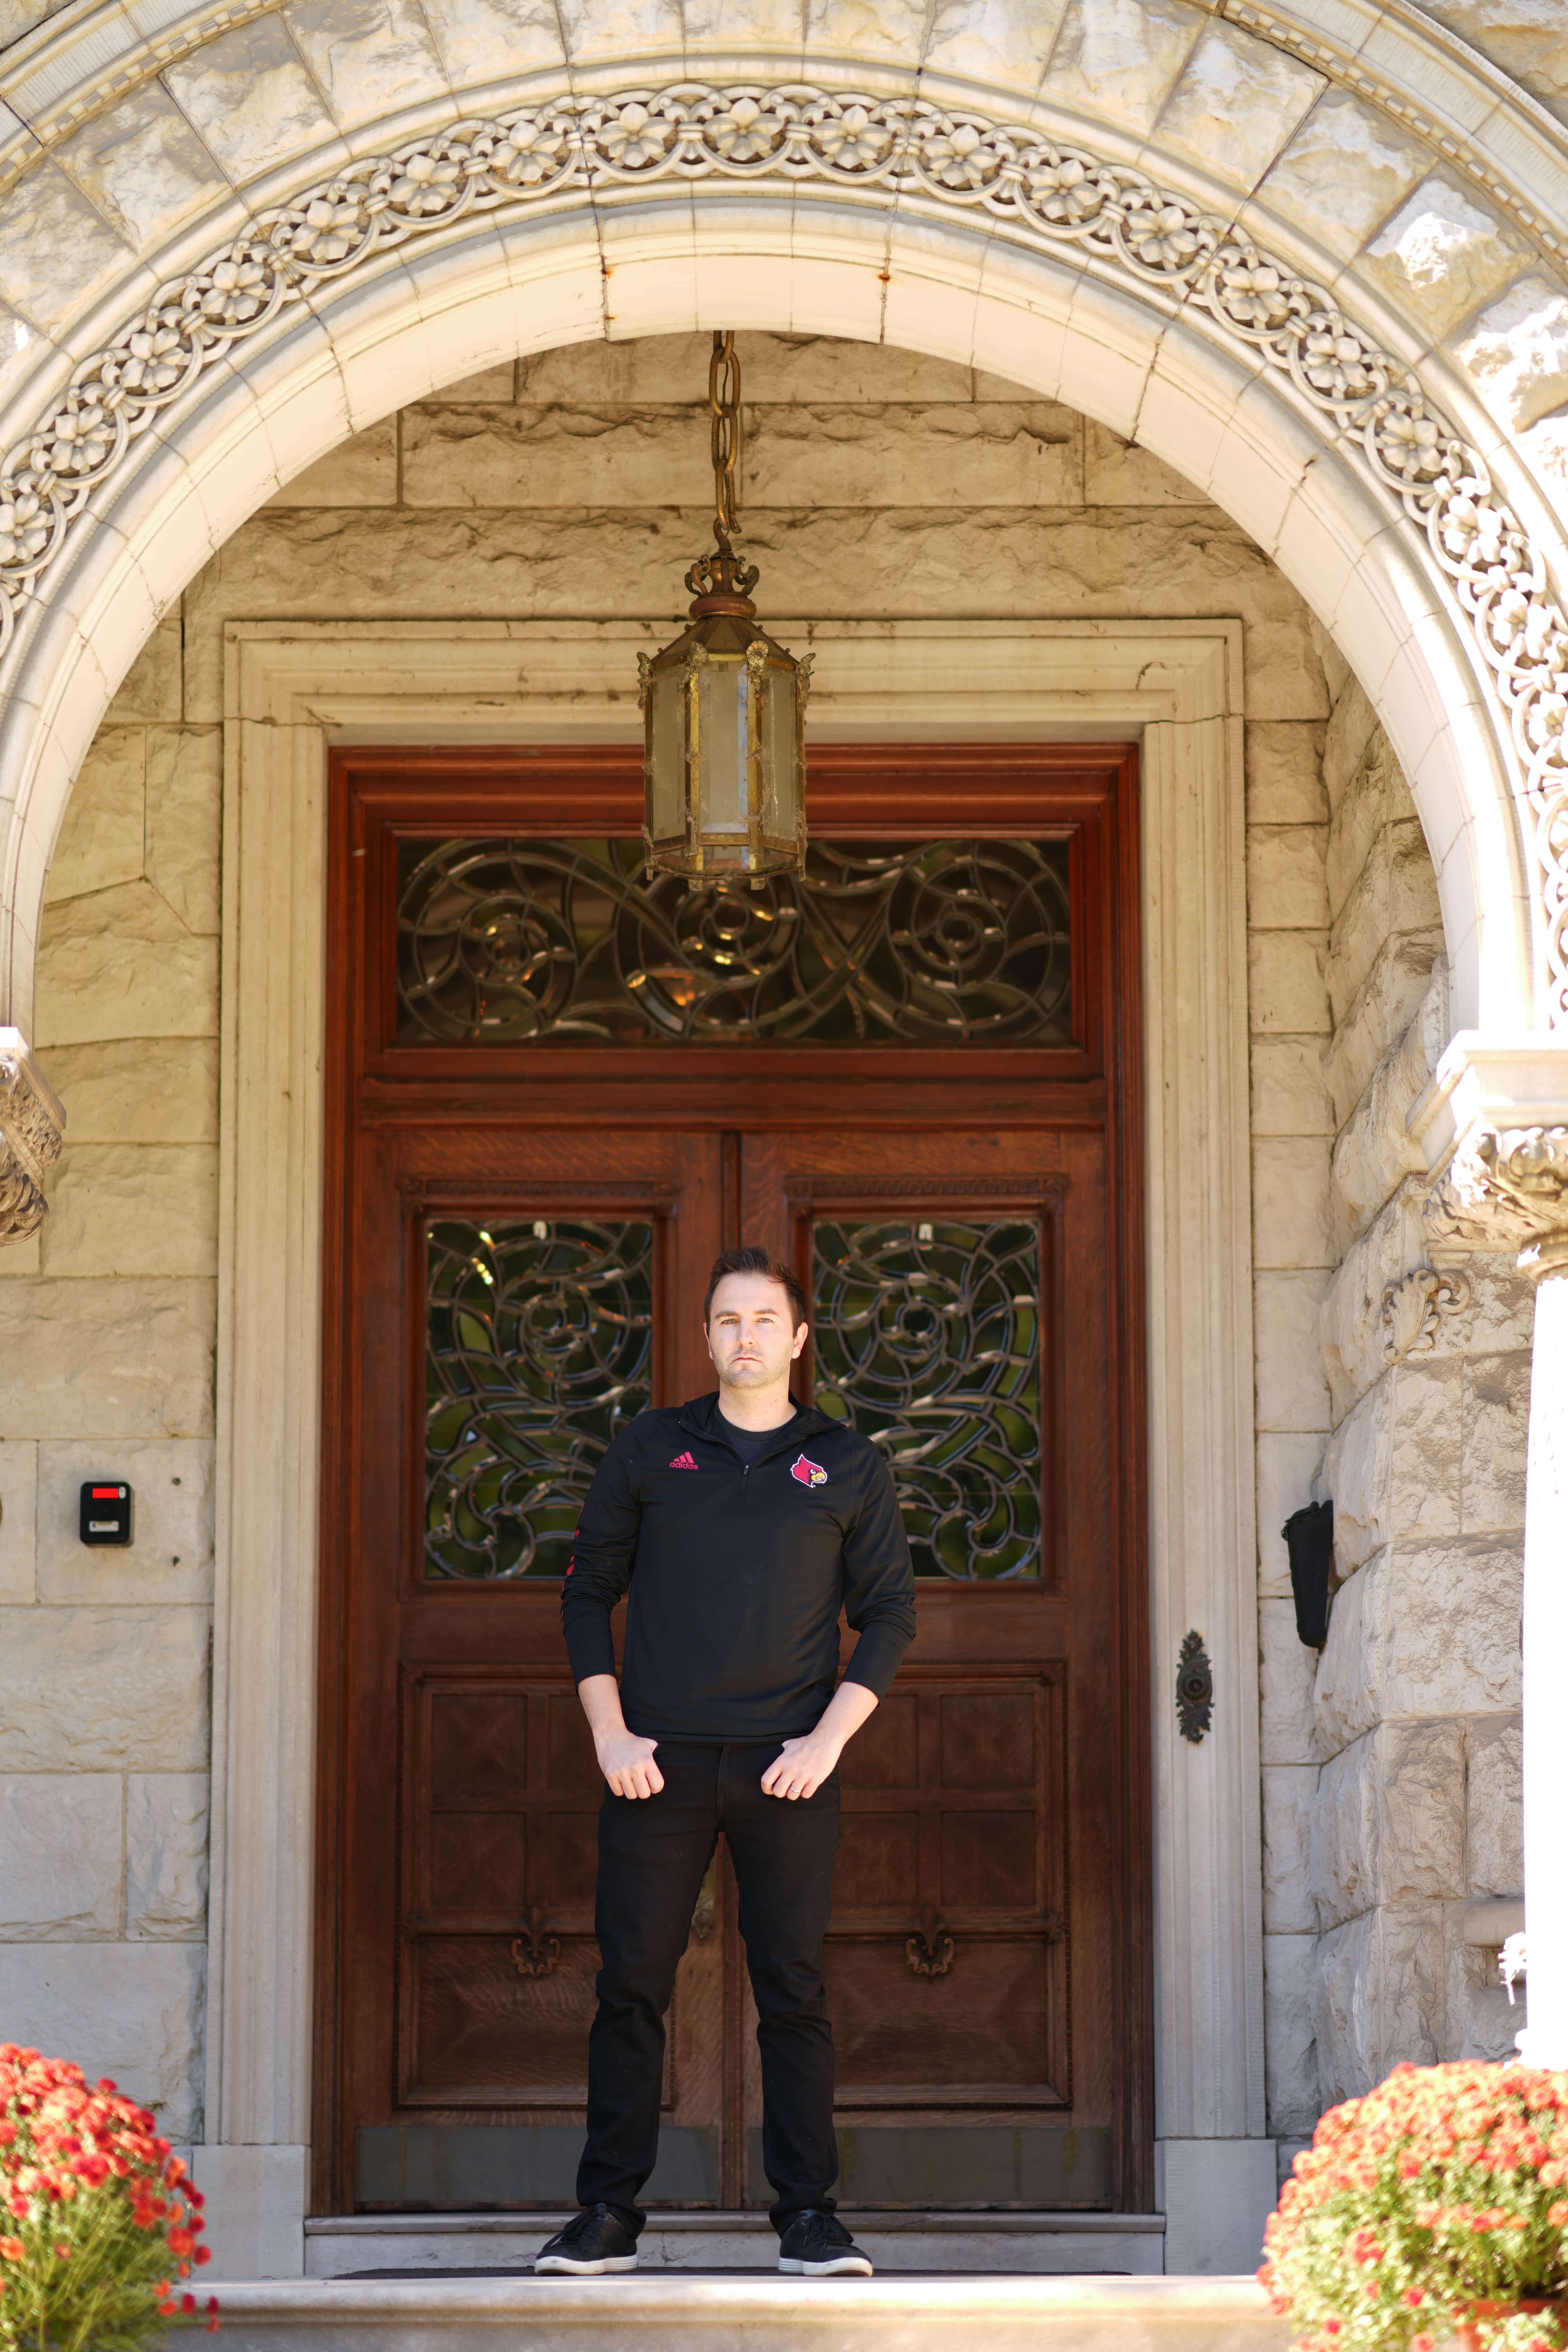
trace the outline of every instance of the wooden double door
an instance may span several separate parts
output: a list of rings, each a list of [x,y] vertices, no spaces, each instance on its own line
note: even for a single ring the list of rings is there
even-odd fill
[[[865,904],[914,843],[940,884],[948,973],[998,914],[1021,942],[1011,979],[965,1001],[1026,1038],[903,1036],[888,983],[847,1034],[779,1039],[760,1025],[774,942],[750,899],[653,923],[629,877],[630,764],[623,754],[468,755],[445,768],[382,751],[336,756],[332,832],[339,909],[331,1170],[340,1278],[328,1342],[316,2210],[549,2208],[572,2201],[596,1958],[592,1914],[599,1780],[559,1633],[560,1584],[582,1496],[603,1448],[639,1409],[710,1391],[700,1302],[716,1252],[743,1239],[791,1259],[812,1303],[800,1392],[869,1433],[893,1466],[918,1570],[918,1635],[893,1688],[844,1759],[844,1830],[828,1955],[844,2200],[868,2206],[1138,2209],[1150,2201],[1147,1835],[1128,1122],[1123,1106],[1131,761],[1105,754],[969,754],[966,835],[952,830],[955,753],[943,748],[915,778],[858,752],[819,763],[812,825],[836,909],[773,916],[824,934],[776,992],[832,994],[834,955],[866,964],[918,928],[907,903],[869,933]],[[732,2209],[766,2202],[753,2017],[722,1843],[697,1905],[670,2012],[657,2204]],[[752,965],[727,1028],[637,1042],[614,989],[661,987],[673,1005],[742,951]],[[994,842],[957,882],[947,843]],[[1027,949],[1047,899],[1062,937]],[[603,970],[610,920],[622,923],[614,986]],[[1058,845],[1049,888],[1024,852]]]

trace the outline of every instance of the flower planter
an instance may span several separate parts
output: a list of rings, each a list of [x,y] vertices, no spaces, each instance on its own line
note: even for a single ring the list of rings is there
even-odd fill
[[[1455,2326],[1452,2341],[1460,2352],[1482,2352],[1481,2333],[1477,2322],[1486,2319],[1506,2318],[1521,2315],[1536,2315],[1547,2312],[1563,2314],[1564,2299],[1560,2297],[1523,2298],[1516,2302],[1478,2301],[1472,2307],[1472,2318]]]

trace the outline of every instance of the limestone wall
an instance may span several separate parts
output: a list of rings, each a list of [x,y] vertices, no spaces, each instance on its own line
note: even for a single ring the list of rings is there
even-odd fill
[[[1485,1953],[1463,1941],[1463,1914],[1476,1897],[1521,1892],[1519,1773],[1519,1618],[1531,1319],[1530,1292],[1505,1260],[1474,1259],[1455,1289],[1439,1287],[1427,1265],[1419,1208],[1426,1186],[1404,1122],[1448,1034],[1442,942],[1432,870],[1406,787],[1362,693],[1330,650],[1326,657],[1336,700],[1326,740],[1328,939],[1325,973],[1331,1024],[1322,1067],[1334,1143],[1327,1205],[1336,1271],[1325,1295],[1321,1330],[1331,1425],[1320,1487],[1335,1500],[1337,1596],[1311,1700],[1313,1733],[1324,1762],[1307,1815],[1310,1891],[1320,1931],[1310,2007],[1320,2094],[1324,2103],[1368,2087],[1397,2059],[1508,2055],[1522,2015],[1508,2006]]]
[[[706,347],[696,337],[566,351],[460,384],[350,443],[258,512],[202,573],[136,666],[81,774],[55,859],[43,943],[38,1052],[69,1111],[68,1140],[41,1246],[0,1254],[0,2030],[46,2041],[164,2097],[175,2129],[199,2133],[212,1346],[215,1286],[219,789],[224,625],[234,618],[681,614],[680,572],[707,539]],[[947,364],[858,344],[742,337],[748,401],[746,532],[773,614],[1239,616],[1246,644],[1270,2129],[1299,2136],[1341,2076],[1313,2046],[1318,1928],[1345,1984],[1369,1905],[1319,1894],[1309,1875],[1310,1819],[1321,1760],[1360,1744],[1385,1780],[1394,1768],[1365,1723],[1336,1733],[1294,1632],[1279,1525],[1308,1494],[1352,1391],[1326,1383],[1317,1321],[1332,1267],[1399,1180],[1375,1173],[1391,1081],[1378,1056],[1407,1021],[1436,948],[1429,869],[1407,804],[1363,780],[1354,689],[1331,698],[1308,614],[1285,580],[1235,525],[1159,465],[1071,412]],[[85,1553],[74,1540],[75,1482],[116,1470],[138,1488],[137,1541],[129,1553]],[[1427,1705],[1468,1756],[1512,1698]],[[1354,1607],[1350,1587],[1337,1604],[1336,1641]]]

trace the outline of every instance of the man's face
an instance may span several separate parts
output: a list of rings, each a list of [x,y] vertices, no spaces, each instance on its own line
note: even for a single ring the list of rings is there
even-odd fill
[[[790,1300],[783,1286],[760,1275],[729,1275],[721,1281],[711,1301],[706,1336],[710,1353],[722,1385],[738,1390],[758,1390],[787,1381],[790,1365],[800,1356],[808,1334],[804,1322],[792,1331]]]

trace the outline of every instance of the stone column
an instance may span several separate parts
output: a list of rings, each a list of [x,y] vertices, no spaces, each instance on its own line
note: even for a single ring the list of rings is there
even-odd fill
[[[1518,2038],[1521,2053],[1531,2065],[1568,2068],[1568,1126],[1471,1129],[1460,1140],[1436,1199],[1439,1220],[1450,1216],[1491,1246],[1523,1244],[1517,1262],[1536,1284],[1527,1465],[1522,1634],[1522,1733],[1528,2027]]]
[[[65,1111],[42,1076],[19,1029],[0,1025],[0,1245],[26,1239],[37,1231],[47,1211],[43,1188],[46,1173],[60,1153]]]

